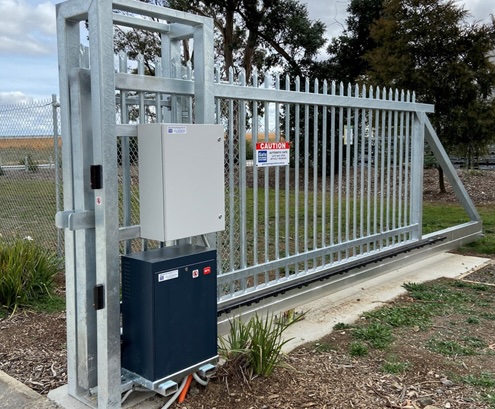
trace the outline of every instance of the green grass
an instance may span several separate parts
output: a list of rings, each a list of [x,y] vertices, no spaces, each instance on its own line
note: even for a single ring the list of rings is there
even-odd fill
[[[466,321],[469,324],[479,324],[480,322],[479,318],[474,316],[471,316],[467,318]]]
[[[418,327],[422,329],[431,326],[431,321],[430,319],[433,314],[434,306],[426,304],[410,304],[412,305],[385,307],[369,312],[364,313],[363,316],[370,322],[379,322],[394,327]]]
[[[369,352],[368,346],[361,342],[355,341],[350,344],[349,348],[349,352],[351,356],[360,357],[367,356]]]
[[[467,337],[462,340],[447,340],[435,338],[430,339],[427,343],[427,347],[432,351],[437,352],[443,355],[450,356],[467,356],[476,355],[480,349],[486,347],[486,343],[480,339]]]
[[[465,222],[469,221],[463,208],[459,204],[437,203],[423,203],[423,234],[430,233]],[[468,244],[458,249],[460,253],[466,254],[493,255],[495,244],[495,213],[492,205],[481,205],[476,207],[483,223],[483,227],[484,237],[474,242]]]
[[[22,239],[18,239],[12,242],[0,240],[0,307],[8,311],[15,311],[18,307],[31,306],[37,305],[52,296],[52,292],[55,276],[61,268],[61,260],[41,247],[40,245],[33,241]]]
[[[353,327],[349,324],[347,324],[345,323],[339,322],[333,326],[333,330],[345,330],[350,329]]]
[[[1,176],[0,181],[0,234],[4,240],[29,236],[46,249],[56,250],[57,242],[57,230],[55,225],[56,203],[55,180],[35,180],[27,178],[18,178],[12,179],[8,176]],[[41,174],[42,170],[37,173]]]
[[[470,375],[462,376],[461,379],[464,383],[474,386],[477,386],[487,388],[494,388],[495,386],[495,377],[493,373],[482,373],[479,375]]]
[[[382,364],[380,369],[385,373],[392,374],[396,374],[396,375],[404,373],[410,366],[411,364],[408,362],[400,362],[396,356],[388,356],[383,364]]]
[[[333,350],[331,344],[324,342],[322,343],[316,343],[315,342],[313,351],[317,353],[327,353]]]
[[[373,322],[368,325],[362,326],[357,327],[353,329],[352,334],[355,339],[366,342],[370,347],[377,349],[385,349],[393,342],[394,338],[390,327],[381,323],[377,322]]]
[[[263,317],[255,315],[248,321],[244,322],[237,318],[230,321],[230,331],[226,338],[219,337],[219,352],[230,364],[240,370],[247,370],[250,375],[270,376],[276,367],[281,365],[282,357],[282,348],[291,339],[284,339],[283,334],[288,327],[304,318],[304,314],[299,314],[293,320],[287,321],[283,321],[272,315],[267,315]]]

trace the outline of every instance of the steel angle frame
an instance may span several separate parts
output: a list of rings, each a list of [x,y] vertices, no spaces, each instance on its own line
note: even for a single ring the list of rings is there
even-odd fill
[[[450,183],[457,198],[469,217],[470,222],[459,225],[433,233],[437,234],[447,235],[449,244],[447,250],[452,249],[473,241],[482,236],[482,220],[473,202],[458,175],[431,123],[426,116],[425,123],[425,140],[428,144],[445,175]],[[429,238],[432,234],[423,236]]]
[[[100,408],[120,408],[122,390],[120,353],[120,296],[119,241],[139,237],[139,226],[119,226],[118,170],[117,165],[117,129],[126,137],[135,135],[136,126],[116,126],[116,108],[115,95],[117,89],[141,91],[158,88],[169,94],[179,93],[195,96],[194,118],[197,123],[214,123],[213,71],[213,25],[211,19],[130,0],[70,0],[56,5],[63,154],[64,210],[56,214],[56,225],[65,229],[67,311],[68,395],[88,405]],[[181,39],[190,38],[194,40],[196,69],[194,80],[185,81],[178,78],[149,78],[136,83],[136,77],[114,72],[113,28],[115,24],[158,32],[162,37],[162,52],[167,56],[173,56]],[[81,48],[81,24],[88,21],[89,37],[88,52]],[[98,298],[94,296],[95,288],[101,288]],[[178,119],[171,116],[167,120],[174,123]]]

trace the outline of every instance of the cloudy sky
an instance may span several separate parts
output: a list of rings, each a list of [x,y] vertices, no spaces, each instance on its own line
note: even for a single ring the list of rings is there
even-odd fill
[[[59,0],[0,0],[0,104],[9,104],[28,101],[49,99],[52,94],[58,94],[58,76],[56,42],[55,5]],[[348,0],[306,0],[311,19],[321,19],[327,26],[329,36],[338,35],[341,31],[346,17],[345,12]],[[490,13],[495,14],[495,2],[491,0],[459,0],[460,5],[464,5],[477,21],[488,21]]]

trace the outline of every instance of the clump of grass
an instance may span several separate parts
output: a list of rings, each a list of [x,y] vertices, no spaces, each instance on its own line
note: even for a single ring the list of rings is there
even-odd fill
[[[325,343],[315,343],[313,351],[317,353],[326,353],[331,351],[332,349],[331,345],[329,343]]]
[[[391,328],[388,326],[378,322],[375,322],[368,325],[357,327],[353,330],[352,336],[359,340],[367,342],[371,347],[378,349],[384,349],[392,343],[393,339]]]
[[[471,283],[460,280],[455,280],[451,283],[452,287],[459,288],[469,288],[477,291],[484,292],[489,290],[489,288],[487,285],[476,283]]]
[[[475,375],[469,375],[461,377],[461,380],[465,383],[473,386],[477,386],[487,388],[494,388],[495,386],[495,378],[493,373],[486,373],[484,372],[477,376]]]
[[[477,317],[471,316],[467,318],[466,321],[469,324],[479,324],[480,322],[480,321]]]
[[[386,373],[391,374],[403,374],[410,365],[410,362],[402,362],[398,361],[394,358],[384,362],[381,366],[381,370]]]
[[[333,330],[345,330],[350,329],[353,327],[350,325],[345,323],[339,322],[333,326]]]
[[[351,343],[349,348],[349,352],[351,356],[359,356],[357,357],[367,356],[369,352],[368,346],[361,342],[355,341]]]
[[[427,344],[428,348],[433,351],[448,356],[466,356],[475,355],[476,351],[475,347],[467,345],[463,345],[457,341],[449,340],[441,340],[435,338],[428,340]]]
[[[55,276],[60,268],[60,261],[56,255],[49,254],[45,249],[30,240],[24,239],[17,239],[12,242],[5,242],[0,240],[0,306],[9,312],[13,312],[20,306],[31,306],[50,296]]]
[[[379,322],[394,327],[411,327],[416,326],[420,328],[425,328],[431,325],[430,317],[432,316],[436,306],[429,304],[412,304],[405,306],[398,306],[386,307],[363,314],[366,319],[372,322]]]
[[[219,338],[219,350],[222,356],[232,365],[242,370],[247,370],[251,376],[257,375],[264,376],[268,376],[272,374],[275,368],[281,364],[282,358],[282,348],[291,339],[284,339],[283,334],[287,328],[303,318],[304,314],[296,315],[293,320],[279,320],[273,315],[262,317],[255,315],[246,323],[238,318],[231,321],[230,331],[226,338]]]

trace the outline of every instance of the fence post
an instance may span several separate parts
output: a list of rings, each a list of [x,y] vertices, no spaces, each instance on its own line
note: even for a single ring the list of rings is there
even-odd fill
[[[57,100],[57,96],[54,94],[52,94],[52,111],[53,127],[54,149],[54,156],[55,178],[55,186],[56,206],[56,210],[57,214],[61,209],[60,196],[60,186],[59,163],[59,149],[58,142],[59,138],[58,127],[58,109],[60,105]],[[57,255],[60,256],[62,255],[61,242],[61,236],[63,233],[62,229],[57,229]]]
[[[418,112],[414,117],[413,128],[413,137],[411,149],[411,200],[410,217],[411,223],[417,225],[415,229],[414,227],[412,239],[417,240],[421,239],[422,235],[422,211],[423,189],[423,173],[424,151],[424,127],[426,114]]]

